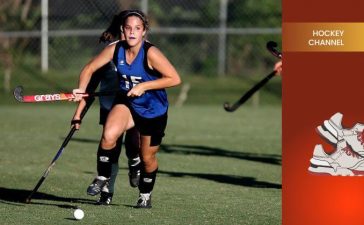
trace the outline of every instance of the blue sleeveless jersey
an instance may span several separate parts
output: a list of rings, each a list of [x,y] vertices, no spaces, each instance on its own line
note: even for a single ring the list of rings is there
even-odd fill
[[[120,90],[127,92],[132,89],[132,87],[138,84],[143,82],[155,80],[160,78],[161,74],[154,70],[152,70],[148,67],[147,58],[147,53],[148,49],[153,45],[148,42],[143,42],[142,46],[133,62],[130,64],[126,63],[125,48],[127,47],[127,43],[125,41],[121,41],[116,44],[114,56],[114,62],[116,66],[119,77]],[[167,95],[164,89],[160,89],[158,90],[149,90],[139,97],[129,97],[128,100],[132,109],[139,115],[146,118],[154,118],[162,115],[166,113],[168,109],[168,104]]]

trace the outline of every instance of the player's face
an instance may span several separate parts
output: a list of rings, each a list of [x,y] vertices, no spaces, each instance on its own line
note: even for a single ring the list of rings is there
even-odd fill
[[[143,22],[138,16],[131,16],[127,18],[125,22],[124,31],[125,38],[129,46],[136,46],[137,44],[141,43],[145,34],[145,32]]]

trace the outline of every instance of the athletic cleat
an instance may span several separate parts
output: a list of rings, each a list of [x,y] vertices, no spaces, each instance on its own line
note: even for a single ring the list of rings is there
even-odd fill
[[[129,166],[129,174],[128,172],[130,186],[136,188],[134,187],[138,187],[140,178],[140,172],[141,174],[140,167],[140,158],[138,157],[132,160],[129,160],[128,164]]]
[[[337,148],[335,152],[330,155],[326,153],[321,145],[316,145],[313,154],[313,156],[310,161],[311,165],[308,169],[311,172],[319,174],[328,174],[334,176],[364,176],[364,158],[360,155],[354,151],[350,147],[345,140],[342,140],[337,143]]]
[[[140,193],[139,196],[139,200],[138,198],[137,204],[135,208],[152,208],[151,201],[151,194],[149,193]]]
[[[137,169],[130,168],[128,173],[130,186],[134,188],[137,187],[138,187],[140,178],[140,171],[141,170]]]
[[[87,194],[93,196],[94,196],[100,193],[101,191],[102,190],[106,192],[108,192],[107,186],[108,188],[109,179],[102,176],[97,176],[89,186],[87,190]]]
[[[113,193],[104,192],[102,191],[100,195],[100,197],[98,201],[95,203],[98,205],[110,205],[112,201]]]

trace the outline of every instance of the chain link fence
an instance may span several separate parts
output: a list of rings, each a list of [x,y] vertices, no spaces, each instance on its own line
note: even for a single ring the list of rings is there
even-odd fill
[[[146,12],[150,21],[151,29],[147,38],[164,52],[182,75],[229,76],[248,76],[266,71],[271,69],[275,60],[265,49],[266,42],[270,40],[281,42],[281,0],[206,0],[202,1],[190,0],[104,0],[100,1],[94,0],[1,0],[0,5],[0,73],[4,78],[4,90],[8,89],[10,77],[15,68],[25,68],[33,70],[49,70],[80,71],[82,66],[93,56],[99,52],[104,46],[98,43],[99,36],[108,26],[114,15],[125,9],[136,8]]]

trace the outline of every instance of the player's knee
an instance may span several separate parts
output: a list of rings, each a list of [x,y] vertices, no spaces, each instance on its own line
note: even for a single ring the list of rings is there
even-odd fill
[[[155,164],[157,160],[155,154],[150,154],[146,155],[143,155],[142,157],[142,161],[144,165],[148,167],[149,166]]]
[[[114,147],[115,147],[117,141],[117,137],[110,136],[104,135],[103,136],[101,140],[101,144],[102,148],[106,149],[110,149]]]

